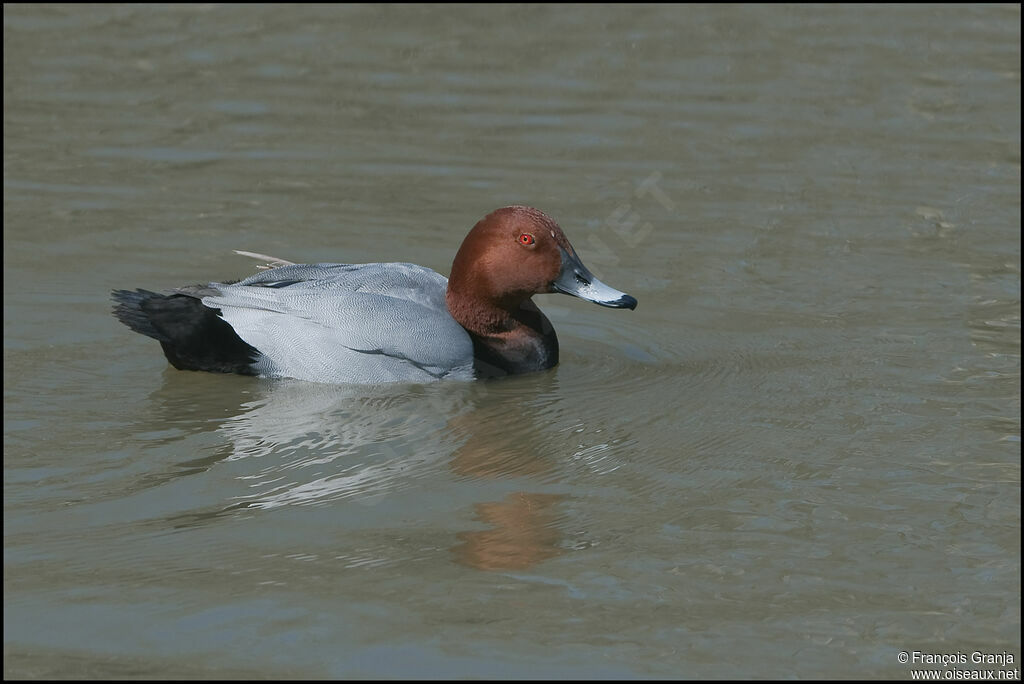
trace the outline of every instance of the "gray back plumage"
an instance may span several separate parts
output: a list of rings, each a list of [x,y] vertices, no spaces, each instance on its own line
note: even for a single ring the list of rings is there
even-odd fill
[[[472,379],[473,345],[467,333],[449,314],[445,301],[447,279],[432,270],[409,263],[339,264],[295,264],[261,272],[236,283],[214,283],[190,293],[201,298],[204,305],[220,309],[223,317],[243,340],[262,352],[256,368],[261,374],[327,382],[380,382],[399,381],[422,382],[446,377]]]

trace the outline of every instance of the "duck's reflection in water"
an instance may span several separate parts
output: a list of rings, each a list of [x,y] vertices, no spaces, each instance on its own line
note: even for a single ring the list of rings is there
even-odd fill
[[[487,530],[461,532],[456,535],[460,541],[453,549],[456,560],[462,564],[484,570],[521,570],[564,553],[559,544],[563,535],[557,525],[556,506],[563,499],[563,495],[518,492],[499,502],[475,504],[475,512],[478,520],[493,527]]]
[[[200,439],[200,432],[212,429],[223,439],[214,455],[177,464],[176,476],[166,472],[151,485],[199,473],[244,485],[217,489],[232,492],[230,500],[174,517],[174,525],[207,524],[236,512],[292,506],[328,505],[343,499],[379,503],[380,498],[414,494],[432,479],[443,487],[457,487],[462,495],[475,482],[524,478],[549,482],[557,477],[557,460],[539,417],[543,415],[547,393],[537,396],[536,385],[489,383],[450,383],[433,386],[401,385],[371,387],[315,384],[299,381],[256,381],[249,384],[233,416],[199,425],[183,439]],[[473,504],[475,518],[492,529],[458,533],[452,552],[456,562],[485,570],[522,569],[561,554],[557,507],[564,495],[519,491],[497,501]],[[153,398],[168,409],[181,406],[178,391],[192,391],[175,381]]]
[[[539,414],[543,411],[544,399],[534,396],[528,399],[513,387],[509,390],[494,383],[487,383],[487,399],[478,409],[452,417],[448,424],[450,431],[463,439],[451,458],[451,471],[463,477],[492,480],[519,478],[544,481],[555,477],[556,462],[547,451]],[[560,494],[528,492],[515,492],[498,501],[474,504],[475,520],[488,525],[490,529],[458,533],[459,543],[452,549],[458,563],[485,570],[521,570],[563,553],[557,508],[565,496]]]
[[[292,381],[276,383],[262,398],[248,403],[241,413],[221,423],[220,430],[232,443],[230,460],[259,458],[265,463],[245,476],[252,491],[247,497],[255,507],[268,508],[289,505],[321,505],[334,500],[351,497],[369,498],[415,486],[417,480],[444,466],[445,457],[453,448],[444,432],[445,412],[465,410],[457,393],[433,399],[423,411],[422,389],[415,386],[371,387],[324,385]]]

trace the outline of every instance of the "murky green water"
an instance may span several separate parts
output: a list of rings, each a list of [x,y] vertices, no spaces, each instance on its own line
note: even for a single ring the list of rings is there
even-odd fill
[[[4,6],[4,637],[6,677],[689,677],[908,678],[899,651],[1011,653],[1020,668],[1020,7],[642,7]],[[236,248],[302,261],[413,261],[446,273],[465,232],[486,212],[509,203],[533,204],[554,216],[597,275],[640,300],[636,312],[613,311],[557,295],[537,297],[562,340],[562,364],[552,372],[490,383],[348,388],[173,371],[154,342],[132,333],[109,316],[110,288],[158,288],[248,275],[254,267]]]

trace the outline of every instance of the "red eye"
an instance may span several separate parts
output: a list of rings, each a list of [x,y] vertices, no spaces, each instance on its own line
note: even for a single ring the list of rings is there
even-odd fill
[[[526,234],[521,234],[518,240],[521,244],[526,245],[533,245],[535,241],[534,235]]]

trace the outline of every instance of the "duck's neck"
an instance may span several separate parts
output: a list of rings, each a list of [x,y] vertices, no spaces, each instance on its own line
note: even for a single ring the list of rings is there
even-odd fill
[[[474,345],[474,365],[478,377],[493,377],[531,372],[550,368],[558,364],[558,343],[554,329],[547,317],[527,298],[519,302],[499,302],[453,296],[449,288],[447,302],[450,313],[470,335]]]

